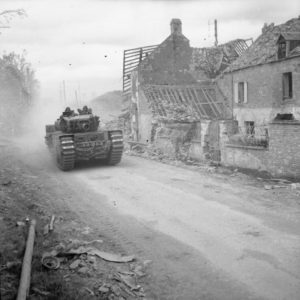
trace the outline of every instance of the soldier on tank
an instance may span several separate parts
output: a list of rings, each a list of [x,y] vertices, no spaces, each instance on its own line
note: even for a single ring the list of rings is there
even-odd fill
[[[78,111],[79,115],[83,115],[87,114],[88,108],[87,110],[87,106],[83,106],[83,108],[82,109],[78,109]]]
[[[64,111],[62,116],[64,117],[68,117],[73,116],[75,115],[74,111],[69,108],[71,107],[66,107],[65,111]]]
[[[92,110],[85,105],[84,107],[83,105],[83,109],[78,109],[79,114],[81,115],[92,114]]]

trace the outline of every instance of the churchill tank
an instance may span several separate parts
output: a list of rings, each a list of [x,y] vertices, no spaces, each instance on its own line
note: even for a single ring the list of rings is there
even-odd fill
[[[99,129],[99,117],[93,114],[91,110],[84,106],[83,110],[78,109],[78,114],[67,107],[61,116],[51,125],[46,125],[46,132],[45,141],[47,145],[54,157],[57,165],[61,170],[66,171],[72,170],[78,161],[100,161],[109,165],[116,165],[121,161],[123,150],[123,134],[121,130],[103,130]]]

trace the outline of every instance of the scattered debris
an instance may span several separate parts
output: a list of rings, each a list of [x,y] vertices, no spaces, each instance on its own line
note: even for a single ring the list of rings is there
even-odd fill
[[[46,224],[43,229],[43,234],[46,235],[49,233],[49,224]]]
[[[16,261],[12,262],[8,262],[4,265],[0,266],[0,272],[4,270],[9,270],[15,267],[17,267],[17,268],[22,265],[21,261]]]
[[[3,186],[8,186],[12,184],[12,181],[10,180],[6,180],[1,183]]]
[[[55,230],[54,229],[54,227],[55,215],[52,215],[49,224],[46,224],[43,229],[43,234],[46,235],[51,231]]]
[[[78,273],[83,274],[87,274],[89,272],[89,268],[87,266],[83,266],[85,267],[82,267],[78,269]]]
[[[273,178],[265,179],[258,177],[257,176],[257,180],[266,182],[269,184],[265,184],[264,187],[266,190],[282,188],[286,188],[291,187],[293,190],[293,186],[297,185],[297,182],[296,184],[286,179],[280,178]],[[300,183],[299,186],[300,188]]]
[[[244,233],[245,235],[249,235],[254,237],[258,237],[262,235],[259,231],[245,231]]]
[[[270,190],[274,188],[272,185],[264,185],[264,187],[266,190]]]
[[[19,222],[16,222],[16,226],[22,227],[20,226],[26,226],[25,222],[21,221],[17,221]]]
[[[62,255],[74,255],[87,254],[90,250],[94,249],[90,247],[88,248],[81,246],[77,248],[73,248],[71,249],[66,252],[59,254]]]
[[[91,296],[95,296],[95,294],[92,290],[87,287],[83,288],[88,292],[89,292],[89,293]]]
[[[5,253],[0,263],[1,283],[1,297],[14,300],[17,292],[22,262],[17,259],[24,252],[26,241],[24,234],[29,229],[33,215],[37,215],[37,221],[34,251],[31,273],[29,276],[30,294],[25,293],[25,297],[35,299],[89,299],[103,298],[113,300],[142,299],[142,289],[139,289],[140,277],[144,276],[142,262],[139,267],[134,261],[134,256],[125,256],[120,247],[116,246],[114,239],[106,238],[102,232],[83,225],[81,221],[77,221],[67,212],[52,211],[53,207],[49,207],[47,203],[37,202],[40,198],[48,200],[48,194],[43,198],[43,191],[37,187],[40,177],[36,182],[20,170],[20,177],[10,176],[1,168],[0,173],[0,198],[4,200],[0,208],[4,213],[6,208],[10,208],[9,214],[0,217],[1,228],[2,224],[7,225],[9,230],[5,230],[5,238],[1,239],[1,254]],[[120,271],[119,281],[113,280],[113,275]],[[2,241],[7,241],[11,234],[11,242],[5,247]],[[63,192],[63,197],[69,197],[68,193]],[[10,185],[6,187],[1,184]]]
[[[57,257],[53,256],[47,256],[43,257],[41,262],[43,266],[49,269],[58,269],[60,266],[60,261]]]
[[[41,295],[42,296],[49,296],[52,294],[50,292],[44,291],[41,290],[35,287],[33,287],[32,290],[34,292],[37,294]]]
[[[103,243],[103,240],[99,239],[94,240],[90,241],[82,241],[75,239],[70,239],[69,242],[70,242],[72,247],[75,247],[81,245],[85,245],[83,246],[90,245],[96,243]]]
[[[83,267],[77,271],[80,273],[87,273],[88,269],[86,266],[81,264],[81,260],[86,260],[93,264],[96,262],[93,256],[97,256],[107,261],[111,262],[122,263],[132,262],[135,258],[133,255],[129,256],[123,256],[116,254],[112,253],[104,252],[92,247],[85,247],[81,246],[76,249],[71,249],[68,251],[64,251],[60,252],[54,249],[50,252],[46,252],[44,253],[41,261],[42,265],[49,269],[58,269],[60,266],[60,258],[65,256],[80,255],[80,259],[73,261],[69,266],[70,269],[75,269],[79,267]]]
[[[51,250],[53,251],[48,252],[44,252],[42,256],[42,258],[47,257],[52,257],[53,255],[53,257],[57,256],[58,252],[56,249]]]
[[[126,263],[134,260],[135,258],[133,255],[129,256],[119,256],[121,255],[106,252],[100,251],[96,249],[92,249],[92,250],[88,252],[88,253],[92,255],[96,255],[101,258],[107,261],[114,262],[122,263]]]
[[[290,186],[292,190],[300,189],[300,183],[291,183]]]
[[[143,263],[143,264],[146,268],[148,265],[152,263],[152,260],[145,260]]]
[[[76,269],[79,265],[81,261],[81,260],[78,259],[74,261],[70,264],[69,268],[70,266],[70,269]]]
[[[64,244],[60,242],[59,244],[55,246],[55,250],[58,252],[61,252],[65,250],[66,248],[66,246]]]
[[[115,274],[113,278],[117,280],[118,281],[122,282],[128,287],[132,290],[130,291],[136,291],[140,289],[141,287],[141,286],[136,284],[136,280],[135,276],[127,275],[123,274],[119,272]]]
[[[132,268],[131,269],[134,273],[135,274],[139,277],[142,277],[147,275],[145,274],[147,273],[143,272],[143,267],[139,265],[134,265],[130,267]]]
[[[20,261],[15,261],[13,262],[7,262],[6,265],[6,269],[10,269],[14,267],[18,267],[23,263]]]
[[[275,189],[282,188],[286,188],[289,186],[285,185],[264,185],[264,188],[267,190]]]
[[[102,293],[108,293],[110,289],[107,287],[105,286],[107,285],[101,285],[103,286],[99,287],[98,291]]]
[[[77,255],[84,254],[95,255],[107,261],[113,262],[124,263],[129,262],[134,260],[135,258],[133,255],[129,256],[123,256],[116,254],[105,252],[99,250],[95,248],[90,247],[86,248],[87,247],[80,246],[79,248],[75,249],[71,249],[67,252],[63,253],[60,253],[60,255]]]
[[[278,178],[270,178],[272,179],[267,179],[267,181],[276,182],[274,183],[283,184],[291,184],[292,182],[286,179]]]
[[[95,264],[96,262],[96,258],[94,256],[88,255],[87,257],[87,261],[92,264]]]
[[[86,235],[90,233],[91,232],[91,228],[87,226],[87,228],[86,226],[82,232],[82,234],[85,234]]]
[[[49,231],[53,231],[54,227],[55,215],[52,215],[49,226]]]

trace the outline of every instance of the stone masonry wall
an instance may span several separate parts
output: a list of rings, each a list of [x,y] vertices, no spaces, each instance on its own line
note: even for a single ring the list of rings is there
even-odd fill
[[[146,97],[141,87],[138,88],[139,91],[138,96],[138,107],[139,115],[138,113],[139,135],[139,141],[143,143],[147,143],[150,142],[151,138],[152,123],[153,119],[152,113],[148,102],[147,101]]]
[[[243,126],[245,121],[253,121],[258,125],[267,124],[273,120],[277,113],[293,113],[300,120],[300,57],[295,57],[295,58],[248,68],[230,73],[226,73],[217,79],[218,85],[224,94],[233,105],[233,116],[239,122],[239,126]],[[234,103],[233,87],[235,82],[241,82],[244,81],[248,83],[248,99],[247,103]],[[288,100],[283,100],[282,81],[282,74],[287,72],[292,72],[293,80],[293,98]]]
[[[300,122],[275,122],[271,123],[269,127],[270,141],[269,145],[268,166],[269,171],[274,174],[287,176],[292,177],[300,178]]]
[[[232,145],[226,145],[226,142],[221,149],[221,161],[223,165],[232,166],[270,172],[273,176],[281,176],[293,178],[300,178],[300,121],[282,121],[280,122],[274,122],[269,125],[269,148]]]
[[[158,84],[163,85],[167,84],[171,85],[182,84],[192,84],[197,82],[193,77],[190,71],[190,64],[192,52],[192,49],[189,44],[189,40],[182,35],[170,35],[153,53],[140,64],[139,68],[140,84]]]
[[[268,169],[267,160],[269,153],[268,149],[261,148],[257,147],[252,147],[232,145],[228,145],[227,147],[224,147],[221,153],[221,163],[226,166],[231,166],[240,168],[251,169],[262,171],[269,171]]]
[[[155,147],[161,150],[165,154],[170,157],[178,159],[183,159],[188,157],[188,152],[190,145],[191,140],[195,133],[194,134],[196,124],[192,123],[170,122],[172,123],[160,122],[156,137]]]

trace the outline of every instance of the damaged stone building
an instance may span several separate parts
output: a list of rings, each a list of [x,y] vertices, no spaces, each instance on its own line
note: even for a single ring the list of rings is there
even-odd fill
[[[262,33],[249,49],[239,58],[230,65],[218,79],[218,83],[225,96],[233,101],[233,115],[240,127],[259,126],[266,125],[275,118],[277,114],[293,114],[296,119],[300,118],[299,103],[299,66],[300,44],[300,19],[292,19],[286,23],[275,27],[274,24],[264,26]]]
[[[300,108],[300,19],[296,18],[277,26],[273,24],[264,26],[262,33],[253,43],[249,40],[237,39],[222,45],[206,48],[191,48],[189,41],[182,33],[182,25],[180,19],[172,19],[171,24],[171,35],[159,45],[138,48],[124,51],[124,92],[131,101],[131,124],[132,136],[135,141],[143,143],[151,143],[169,155],[178,157],[183,151],[188,157],[200,160],[208,158],[229,165],[245,168],[251,168],[268,171],[275,175],[300,176],[300,145],[298,141],[300,132]]]
[[[276,26],[274,24],[266,25],[262,28],[262,33],[245,53],[230,65],[217,79],[218,84],[225,96],[232,101],[233,113],[233,118],[236,122],[235,134],[229,137],[227,146],[222,149],[222,160],[224,164],[269,171],[275,175],[300,176],[300,146],[299,142],[300,128],[300,18],[294,18],[283,24]]]
[[[181,146],[188,146],[190,157],[201,158],[210,155],[219,160],[220,155],[218,130],[220,121],[232,120],[232,111],[231,102],[226,99],[214,79],[244,52],[248,47],[247,41],[239,39],[217,47],[207,48],[192,48],[189,41],[182,33],[182,25],[180,19],[172,19],[171,24],[171,34],[160,45],[128,50],[124,52],[124,91],[130,99],[131,105],[132,136],[134,140],[143,143],[155,143],[156,147],[160,148],[172,156],[180,154]]]

